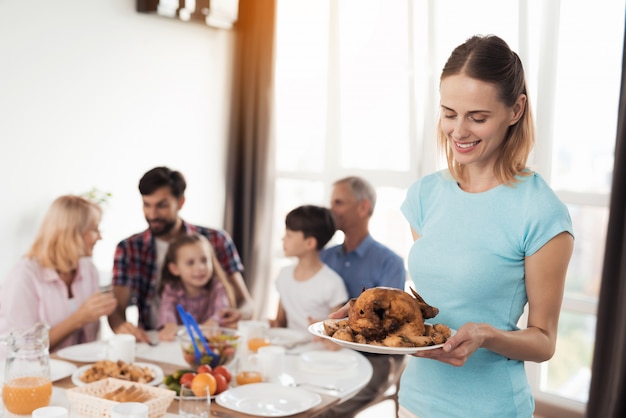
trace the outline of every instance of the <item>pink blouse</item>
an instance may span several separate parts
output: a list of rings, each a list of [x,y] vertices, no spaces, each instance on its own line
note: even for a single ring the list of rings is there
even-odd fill
[[[92,294],[99,291],[99,277],[98,272],[90,257],[84,257],[79,260],[76,277],[71,285],[73,298],[70,299],[67,287],[55,270],[48,268],[43,268],[37,261],[29,259],[22,259],[10,272],[4,281],[0,294],[0,335],[7,335],[11,330],[26,329],[38,322],[43,322],[52,327],[58,324],[72,314]],[[97,340],[100,322],[94,321],[86,325],[81,329],[71,334],[56,347],[54,351],[67,346]]]

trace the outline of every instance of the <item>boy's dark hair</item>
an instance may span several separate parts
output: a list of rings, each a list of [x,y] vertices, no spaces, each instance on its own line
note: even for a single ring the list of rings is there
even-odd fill
[[[323,207],[312,205],[304,205],[294,209],[287,214],[285,221],[286,228],[292,231],[299,231],[303,232],[305,238],[314,237],[317,242],[317,250],[321,250],[333,236],[336,230],[335,221],[332,212],[328,209]]]
[[[150,195],[162,187],[169,187],[172,195],[178,199],[183,196],[186,188],[186,182],[184,176],[179,171],[175,171],[163,166],[154,168],[145,173],[139,182],[139,190],[142,196]]]

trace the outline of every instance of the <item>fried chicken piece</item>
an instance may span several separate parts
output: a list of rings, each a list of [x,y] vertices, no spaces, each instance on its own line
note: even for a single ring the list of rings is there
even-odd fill
[[[337,321],[337,325],[339,328],[348,327],[349,327],[349,320],[346,318]]]
[[[448,339],[444,335],[437,332],[433,332],[430,336],[430,338],[432,342],[432,344],[437,345],[445,343],[445,341]]]
[[[414,344],[410,341],[406,339],[399,335],[388,335],[382,342],[383,345],[389,347],[414,347]]]
[[[433,326],[433,330],[438,333],[442,335],[447,339],[451,336],[451,330],[447,325],[443,324],[434,324]]]
[[[338,323],[339,322],[331,319],[327,319],[323,321],[324,332],[325,330],[326,335],[332,336],[339,328]]]
[[[332,336],[334,338],[346,341],[353,342],[354,342],[354,335],[350,329],[348,328],[341,328],[336,331]]]

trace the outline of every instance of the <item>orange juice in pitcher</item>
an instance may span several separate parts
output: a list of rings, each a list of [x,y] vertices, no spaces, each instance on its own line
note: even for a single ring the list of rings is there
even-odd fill
[[[27,330],[11,332],[6,339],[7,353],[2,394],[3,403],[8,411],[14,414],[25,415],[31,414],[35,409],[49,405],[52,393],[52,386],[50,376],[48,326],[40,323]]]
[[[2,400],[7,410],[15,414],[24,415],[31,414],[35,409],[46,406],[49,404],[52,393],[52,384],[49,378],[41,377],[28,377],[19,377],[5,382],[2,390]]]

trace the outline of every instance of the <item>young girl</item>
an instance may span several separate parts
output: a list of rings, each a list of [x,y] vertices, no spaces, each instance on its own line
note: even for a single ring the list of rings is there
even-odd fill
[[[213,248],[205,237],[199,234],[178,236],[169,246],[163,265],[162,278],[160,287],[161,299],[158,315],[159,339],[166,341],[173,340],[178,329],[182,322],[178,314],[177,307],[178,303],[195,318],[197,322],[203,325],[220,325],[221,312],[233,306],[233,297],[228,294],[224,285],[227,279],[225,274],[214,254]]]

